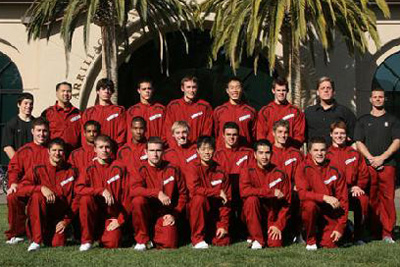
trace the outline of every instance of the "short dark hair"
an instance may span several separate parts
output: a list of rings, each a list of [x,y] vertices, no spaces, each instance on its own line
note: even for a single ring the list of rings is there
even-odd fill
[[[225,133],[225,130],[228,129],[235,129],[239,132],[240,130],[238,124],[236,122],[228,121],[230,122],[225,122],[223,126],[223,133]]]
[[[372,93],[372,92],[376,91],[385,92],[385,90],[380,87],[373,87],[371,91],[371,95]]]
[[[110,79],[106,78],[102,78],[104,79],[101,79],[97,82],[96,87],[96,91],[98,91],[102,88],[109,88],[112,92],[113,94],[115,91],[114,82]]]
[[[266,139],[260,139],[256,141],[253,146],[254,151],[257,151],[259,146],[268,146],[272,151],[272,145],[270,141]]]
[[[321,136],[317,136],[310,138],[310,139],[308,143],[308,150],[310,151],[313,144],[317,144],[317,143],[321,144],[325,144],[325,146],[327,146],[327,142],[325,138]]]
[[[286,120],[281,119],[281,120],[274,122],[273,126],[273,130],[274,132],[276,131],[278,127],[284,127],[288,130],[290,130],[290,123]]]
[[[53,145],[58,145],[62,147],[64,150],[66,145],[66,144],[64,140],[62,138],[58,137],[57,138],[51,139],[48,144],[47,146],[49,150]]]
[[[17,104],[19,105],[21,104],[23,100],[27,99],[33,101],[34,101],[34,96],[30,93],[24,92],[26,93],[21,93],[18,98],[17,100]]]
[[[164,149],[164,143],[162,139],[160,137],[156,136],[153,136],[149,137],[149,138],[146,144],[146,148],[148,148],[148,145],[151,144],[160,144]]]
[[[340,121],[339,121],[332,123],[330,126],[330,132],[332,133],[334,129],[339,128],[345,130],[347,133],[347,127],[345,123],[346,122]]]
[[[47,129],[49,129],[49,123],[46,119],[42,117],[39,117],[35,119],[32,122],[32,128],[33,130],[36,126],[40,126],[42,125],[46,126]]]
[[[137,88],[139,89],[141,84],[143,83],[147,83],[151,84],[152,89],[154,89],[153,86],[153,81],[151,79],[147,78],[143,78],[139,80],[137,84]]]
[[[227,89],[229,85],[229,83],[231,83],[233,81],[239,82],[240,86],[243,86],[242,80],[238,77],[236,76],[232,77],[228,80],[228,81],[226,85]]]
[[[272,89],[275,89],[276,85],[285,86],[287,87],[285,88],[289,91],[288,83],[287,79],[286,79],[283,77],[279,76],[275,78],[272,83]]]
[[[72,88],[72,87],[71,83],[69,83],[65,81],[61,82],[56,85],[56,91],[58,91],[58,89],[59,89],[61,85],[65,85],[70,87],[71,90]]]
[[[186,76],[181,79],[181,86],[183,86],[185,82],[189,81],[193,81],[194,83],[198,84],[198,81],[197,77],[190,75],[188,75]]]
[[[99,132],[101,131],[101,127],[100,123],[94,120],[90,120],[86,122],[85,121],[84,127],[84,131],[88,130],[87,129],[87,127],[91,126],[95,126],[96,128]]]
[[[145,119],[143,117],[139,116],[136,116],[132,118],[131,125],[132,126],[134,122],[140,122],[145,126],[143,127],[147,127],[147,123]]]
[[[96,138],[95,136],[94,143],[96,147],[96,143],[99,141],[105,142],[110,144],[112,147],[114,144],[112,140],[109,136],[100,134],[100,136],[99,134]]]
[[[324,82],[328,82],[330,83],[333,90],[335,90],[335,84],[333,80],[330,77],[324,76],[318,79],[316,88],[318,91],[318,89],[321,83],[322,84]]]
[[[198,150],[202,145],[208,144],[209,145],[215,150],[215,148],[216,146],[214,137],[205,135],[198,137],[197,142],[197,146]]]

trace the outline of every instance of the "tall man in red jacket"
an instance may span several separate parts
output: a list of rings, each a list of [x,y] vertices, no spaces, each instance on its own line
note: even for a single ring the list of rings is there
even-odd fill
[[[89,120],[94,120],[100,122],[102,134],[109,136],[120,148],[126,141],[126,118],[125,111],[124,107],[112,104],[111,97],[114,92],[114,83],[110,80],[106,78],[99,80],[96,86],[96,90],[97,96],[96,105],[87,109],[83,112],[82,119],[82,126]],[[82,139],[82,144],[84,141]]]
[[[244,103],[242,100],[243,89],[241,80],[235,77],[228,80],[226,91],[229,97],[229,101],[215,109],[213,114],[215,135],[217,142],[217,147],[223,146],[224,142],[223,137],[223,127],[226,122],[235,122],[239,127],[240,140],[242,144],[251,145],[254,139],[256,130],[256,110],[252,107]]]
[[[66,240],[65,229],[73,218],[74,211],[72,207],[74,182],[77,177],[77,173],[65,160],[65,143],[61,138],[57,138],[50,141],[48,147],[48,160],[38,165],[33,166],[26,175],[17,191],[17,195],[29,198],[27,211],[28,211],[29,222],[28,227],[30,231],[30,238],[32,242],[27,251],[37,251],[40,247],[41,243],[55,247],[58,246],[65,246]]]
[[[9,229],[5,232],[7,239],[7,244],[15,244],[24,240],[20,237],[25,234],[25,224],[26,220],[25,209],[27,202],[27,198],[19,197],[15,194],[24,175],[37,164],[40,164],[48,160],[48,152],[46,146],[48,140],[49,130],[48,122],[41,118],[37,118],[32,123],[32,130],[33,142],[28,143],[19,148],[11,160],[8,167],[8,175],[9,179],[8,184],[7,199],[8,215]]]
[[[42,116],[49,122],[50,128],[50,139],[53,139],[59,137],[63,139],[67,144],[66,149],[66,154],[67,158],[72,151],[80,146],[81,140],[80,141],[81,126],[81,112],[77,108],[72,105],[70,101],[72,97],[72,87],[70,83],[66,82],[61,82],[56,85],[56,94],[57,100],[55,105],[48,108],[42,112]]]
[[[140,102],[131,107],[127,110],[126,117],[127,121],[126,124],[126,128],[129,129],[131,128],[133,118],[138,116],[143,117],[146,122],[147,128],[145,134],[146,139],[152,136],[156,136],[160,137],[164,139],[164,132],[165,108],[164,106],[158,103],[154,102],[153,96],[154,94],[153,82],[147,79],[142,79],[138,84],[137,92],[139,93],[140,97]],[[128,129],[127,134],[127,143],[132,139],[132,134]]]
[[[189,137],[189,142],[195,142],[200,135],[211,135],[212,133],[213,122],[212,117],[212,106],[207,102],[197,98],[198,85],[197,78],[192,76],[185,76],[181,82],[181,89],[183,93],[183,98],[174,100],[169,103],[166,109],[166,115],[164,129],[167,140],[169,144],[173,143],[173,139],[171,135],[171,128],[174,122],[179,121],[186,121],[191,129]]]
[[[182,213],[185,209],[187,201],[187,190],[183,179],[180,174],[179,168],[163,160],[162,161],[163,147],[163,141],[158,137],[151,137],[147,143],[146,151],[148,159],[132,177],[132,181],[131,194],[133,198],[132,205],[132,218],[135,231],[135,239],[137,243],[134,248],[135,250],[142,251],[152,246],[150,232],[153,232],[153,240],[157,248],[177,248],[178,244],[178,236],[177,221]],[[155,231],[149,231],[151,227]]]
[[[327,145],[324,137],[312,137],[308,145],[309,155],[307,158],[297,170],[295,178],[296,186],[301,203],[301,207],[303,222],[306,232],[306,250],[317,250],[317,239],[320,239],[320,246],[330,248],[336,247],[338,242],[342,236],[346,225],[348,213],[348,195],[346,183],[346,179],[341,171],[326,159]],[[317,226],[321,235],[317,238]]]
[[[326,156],[331,162],[333,164],[339,167],[345,176],[347,185],[350,208],[354,211],[354,239],[355,243],[360,245],[364,244],[363,240],[364,224],[366,221],[368,213],[369,199],[367,192],[370,180],[370,176],[366,162],[361,154],[350,146],[346,145],[347,135],[347,125],[342,121],[331,124],[331,131],[332,145],[328,150]]]
[[[256,133],[257,140],[262,139],[268,139],[272,143],[274,142],[273,133],[273,125],[276,121],[283,120],[287,120],[290,125],[290,130],[289,134],[290,140],[290,144],[298,148],[300,148],[305,139],[305,120],[304,113],[297,107],[288,102],[287,97],[288,91],[289,93],[288,83],[286,79],[279,77],[272,82],[272,92],[274,95],[274,101],[263,107],[259,112],[257,118],[257,135]]]
[[[200,136],[197,142],[197,151],[201,161],[195,163],[189,167],[186,177],[186,181],[190,196],[189,211],[190,216],[191,238],[192,244],[194,249],[206,249],[210,246],[206,243],[211,241],[213,245],[220,246],[225,246],[230,244],[229,228],[230,208],[231,195],[230,182],[226,174],[223,170],[213,159],[215,148],[215,142],[214,138],[207,136]]]
[[[122,204],[123,194],[123,188],[126,188],[126,181],[128,178],[126,170],[119,162],[113,160],[111,148],[112,142],[108,136],[100,135],[95,138],[95,151],[98,158],[86,169],[86,173],[80,174],[76,186],[76,192],[79,198],[79,212],[82,236],[81,241],[80,251],[86,251],[90,249],[94,241],[99,238],[101,245],[106,248],[115,248],[119,247],[121,239],[121,227],[125,220],[125,211]]]
[[[257,141],[254,145],[254,150],[255,164],[246,168],[242,169],[240,176],[240,194],[244,201],[243,206],[243,219],[246,223],[250,237],[252,249],[260,249],[267,243],[269,247],[281,247],[283,238],[282,233],[285,228],[289,214],[289,210],[291,195],[290,181],[287,176],[282,170],[278,169],[270,162],[272,151],[271,143],[265,139]],[[265,243],[265,235],[269,237]]]

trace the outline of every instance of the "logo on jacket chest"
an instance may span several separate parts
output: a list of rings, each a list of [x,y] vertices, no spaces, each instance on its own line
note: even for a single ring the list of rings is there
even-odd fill
[[[251,118],[251,116],[252,115],[249,114],[239,117],[238,121],[239,120],[241,122]]]
[[[345,161],[346,166],[347,165],[355,161],[356,159],[356,157],[352,157],[354,158],[350,158]]]
[[[74,122],[80,119],[81,117],[81,115],[78,115],[73,117],[69,120],[72,122]]]
[[[173,181],[174,181],[174,177],[172,176],[170,176],[170,177],[164,180],[163,183],[164,186]]]
[[[282,120],[289,120],[289,119],[294,117],[296,115],[292,113],[290,114],[289,114],[283,117]]]
[[[105,120],[109,121],[113,120],[113,119],[118,117],[119,115],[120,114],[116,113],[114,114],[113,114],[106,118],[108,119]]]
[[[196,153],[192,155],[186,159],[187,164],[188,163],[193,160],[197,158],[197,154]]]
[[[283,181],[282,178],[279,178],[269,183],[269,188],[273,188],[275,186],[279,183]]]
[[[242,157],[236,162],[237,167],[238,166],[240,166],[240,164],[244,162],[244,161],[248,159],[248,155],[246,155]]]
[[[286,165],[284,166],[287,166],[292,163],[297,161],[297,159],[295,158],[291,158],[287,160],[286,160],[284,164]]]
[[[337,176],[335,175],[332,176],[328,179],[324,181],[324,184],[328,185],[329,184],[334,181],[337,180]]]
[[[74,181],[74,177],[72,176],[60,182],[60,185],[63,187],[67,184],[73,181]]]
[[[158,118],[161,118],[162,116],[162,114],[160,113],[156,114],[155,114],[149,117],[149,121],[152,121]]]
[[[191,115],[191,118],[194,119],[204,114],[203,113],[202,111],[199,112],[195,113]]]

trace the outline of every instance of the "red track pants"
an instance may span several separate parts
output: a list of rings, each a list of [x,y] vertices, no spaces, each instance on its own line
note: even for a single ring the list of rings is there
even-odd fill
[[[12,237],[25,236],[26,222],[27,217],[25,213],[25,208],[29,199],[25,197],[19,197],[14,193],[7,196],[8,217],[9,229],[5,233],[7,239],[11,239]]]

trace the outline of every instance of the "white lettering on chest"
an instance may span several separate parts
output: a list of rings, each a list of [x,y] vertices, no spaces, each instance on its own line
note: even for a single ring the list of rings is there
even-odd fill
[[[239,165],[244,162],[244,161],[248,159],[248,155],[246,155],[244,156],[237,161],[236,164],[237,166],[241,166]]]
[[[243,121],[250,118],[251,116],[252,115],[249,114],[239,117],[239,121]]]
[[[296,115],[292,113],[290,114],[289,114],[283,117],[282,120],[287,120],[294,117]]]
[[[112,177],[107,180],[107,183],[110,184],[120,179],[120,177],[118,173],[117,175],[116,175]]]
[[[115,114],[113,114],[106,118],[108,119],[105,120],[110,121],[115,118],[119,116],[118,112],[117,114],[116,112]]]
[[[222,180],[220,179],[218,180],[211,181],[211,184],[213,187],[217,185],[222,183]]]
[[[78,115],[73,117],[69,120],[72,122],[74,122],[80,119],[81,117],[81,115]]]
[[[200,116],[204,114],[203,113],[201,110],[200,112],[192,114],[191,117],[192,119],[196,119],[195,118]]]
[[[173,181],[174,181],[174,177],[172,176],[170,176],[170,177],[165,180],[164,180],[163,184],[165,185]]]
[[[355,161],[356,159],[356,157],[352,157],[354,158],[347,159],[345,162],[346,166],[347,165]]]
[[[193,155],[186,159],[187,164],[188,163],[193,160],[197,158],[197,154],[193,154]]]
[[[74,181],[74,177],[72,176],[62,181],[60,184],[62,187],[67,184],[73,181]]]
[[[158,113],[160,114],[156,114],[150,117],[149,116],[149,121],[152,121],[158,118],[161,118],[162,116],[162,114]]]
[[[328,180],[326,180],[323,182],[327,185],[336,180],[337,180],[337,176],[335,175],[331,176]]]
[[[273,181],[274,182],[269,183],[269,188],[273,188],[275,186],[279,183],[283,181],[281,180],[283,179],[279,178]]]
[[[286,160],[284,164],[286,165],[284,166],[287,166],[292,163],[298,160],[296,158],[292,158],[287,160]]]

